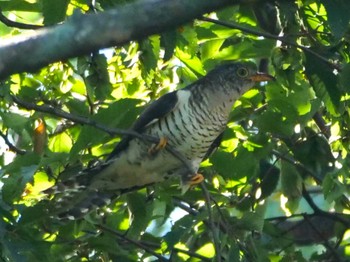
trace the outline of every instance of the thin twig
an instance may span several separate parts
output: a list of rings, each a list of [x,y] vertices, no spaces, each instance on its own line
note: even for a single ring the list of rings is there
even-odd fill
[[[154,256],[161,261],[169,261],[168,259],[150,249],[146,246],[143,244],[139,242],[134,240],[127,237],[123,234],[113,229],[103,225],[99,224],[95,224],[96,227],[106,232],[108,232],[127,242],[136,246],[142,249],[148,253]]]
[[[179,207],[180,208],[193,216],[197,216],[199,213],[199,211],[197,209],[193,208],[187,203],[175,197],[172,198],[172,199],[175,206]],[[204,222],[205,224],[205,221]]]
[[[77,115],[73,115],[62,110],[46,104],[42,105],[38,105],[34,103],[31,103],[24,101],[13,95],[11,97],[14,102],[19,106],[24,108],[28,110],[33,110],[49,114],[69,120],[79,124],[88,125],[101,130],[107,133],[112,136],[117,134],[120,135],[132,136],[144,141],[149,141],[147,142],[158,144],[161,138],[159,138],[145,134],[142,134],[132,130],[128,130],[117,128],[111,128],[97,122],[89,118]],[[165,148],[167,151],[177,158],[184,164],[191,174],[195,174],[196,173],[189,161],[178,151],[174,148],[167,144]]]
[[[326,58],[314,51],[307,47],[290,41],[284,37],[271,34],[266,32],[262,32],[251,29],[237,24],[232,22],[227,22],[214,19],[206,17],[200,17],[199,20],[213,23],[234,29],[237,29],[246,33],[271,39],[277,40],[283,42],[283,43],[300,49],[311,54],[330,65],[333,68],[338,70],[341,71],[341,68],[337,65],[333,63]]]
[[[20,29],[26,29],[33,30],[42,28],[45,26],[31,24],[27,24],[19,22],[13,21],[9,19],[5,16],[0,7],[0,22],[1,22],[7,26],[10,27],[14,27]]]
[[[200,184],[205,198],[205,201],[208,214],[208,218],[209,226],[213,236],[213,240],[215,251],[216,256],[216,260],[217,262],[221,262],[221,254],[220,243],[217,230],[214,222],[211,210],[211,204],[210,195],[204,183],[203,182]]]
[[[321,179],[313,172],[301,163],[298,161],[290,157],[285,154],[281,153],[280,152],[276,150],[272,150],[272,154],[281,159],[293,165],[298,168],[302,169],[302,170],[313,178],[314,178],[315,181],[320,184],[322,181],[322,179]]]
[[[8,135],[3,133],[3,132],[0,131],[0,135],[3,139],[5,143],[9,148],[9,150],[13,152],[18,154],[23,155],[27,152],[26,151],[18,148],[9,141],[8,136]]]
[[[312,117],[314,121],[324,136],[328,139],[329,139],[331,135],[330,126],[326,124],[325,120],[323,118],[322,114],[320,112],[316,112]]]
[[[319,238],[323,240],[323,244],[332,254],[335,262],[336,261],[341,261],[340,257],[335,248],[330,244],[329,240],[325,238],[321,231],[320,233],[319,227],[315,226],[315,225],[310,219],[308,215],[304,215],[304,221],[308,222],[308,224],[312,230],[316,233]]]

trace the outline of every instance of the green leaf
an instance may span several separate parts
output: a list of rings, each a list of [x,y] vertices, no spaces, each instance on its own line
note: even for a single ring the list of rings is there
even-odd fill
[[[1,1],[1,10],[4,11],[15,11],[34,12],[39,12],[40,10],[41,4],[38,2],[32,2],[32,3],[22,0],[12,0],[10,1]]]
[[[160,39],[158,36],[154,36],[147,39],[145,39],[140,42],[140,52],[141,50],[140,60],[145,68],[147,73],[148,72],[152,70],[153,70],[157,67],[157,63],[159,58],[160,44]]]
[[[338,41],[344,34],[348,29],[349,25],[350,18],[349,14],[350,6],[350,2],[347,0],[331,0],[333,1],[325,0],[320,0],[320,1],[325,7],[327,11],[327,14],[328,22],[331,28],[333,34]]]
[[[178,48],[176,50],[176,56],[188,67],[195,72],[200,75],[205,75],[205,71],[202,64],[201,60],[197,57],[185,52],[182,50]]]
[[[340,73],[340,84],[343,90],[349,92],[350,90],[350,63],[348,63],[344,65]]]
[[[247,149],[240,145],[235,153],[235,156],[231,153],[224,152],[219,150],[209,159],[213,164],[215,168],[219,173],[219,174],[228,179],[239,179],[247,176],[250,178],[255,176],[257,172],[258,168],[258,162],[253,153],[248,151]],[[249,165],[246,164],[249,163]]]
[[[164,52],[163,60],[166,61],[170,60],[173,56],[175,50],[177,37],[177,33],[174,29],[173,31],[169,31],[162,34],[161,33],[160,44],[162,48],[163,46]]]
[[[70,151],[72,146],[72,140],[70,136],[66,133],[62,133],[57,135],[50,141],[49,146],[50,150],[57,152],[66,153]]]
[[[268,111],[263,112],[260,116],[256,121],[256,125],[262,133],[263,132],[267,132],[284,136],[289,136],[293,134],[294,132],[294,127],[296,123],[292,123],[289,119],[284,117],[281,112],[275,112],[271,110],[266,110]]]
[[[302,186],[303,180],[300,175],[295,166],[287,162],[282,160],[281,163],[281,179],[282,191],[284,195],[288,198],[288,202],[287,205],[288,207],[292,212],[296,210],[299,204],[299,201],[302,195]]]
[[[308,53],[309,52],[304,52],[306,58],[305,71],[307,75],[310,82],[319,98],[323,100],[325,103],[330,104],[327,100],[327,96],[319,92],[324,87],[328,94],[332,103],[338,112],[340,109],[340,104],[341,92],[338,84],[338,80],[332,69],[329,65],[317,58],[313,55]]]
[[[44,24],[47,25],[53,25],[63,21],[65,19],[66,15],[67,8],[70,1],[68,0],[44,0],[43,3],[43,8]]]
[[[261,180],[261,185],[260,183],[261,190],[261,194],[260,199],[264,199],[272,194],[276,188],[278,184],[280,176],[280,170],[275,166],[266,161],[262,160],[261,162],[260,160],[260,169],[259,176]]]
[[[133,99],[125,98],[127,99],[122,99],[109,105],[107,108],[101,108],[96,115],[93,116],[93,119],[97,122],[106,124],[110,127],[129,128],[135,120],[137,116],[140,112],[142,108],[136,106],[143,101],[138,99]]]
[[[197,253],[202,256],[209,258],[213,258],[215,255],[215,249],[213,243],[207,243],[205,244],[199,248],[196,252]]]
[[[239,41],[235,41],[235,39],[228,39],[222,46],[220,51],[216,55],[212,57],[212,59],[229,60],[245,59],[256,58],[263,58],[268,57],[272,50],[275,46],[275,41],[267,39],[263,40],[241,39]]]
[[[101,108],[96,115],[91,118],[98,123],[105,124],[106,127],[129,128],[134,121],[135,121],[136,117],[140,111],[140,108],[135,107],[140,103],[140,100],[134,99],[123,99],[109,105],[108,108]],[[99,129],[89,126],[83,126],[80,133],[78,138],[72,147],[70,153],[71,157],[77,156],[80,151],[89,147],[106,142],[106,139],[110,137],[107,133]]]
[[[240,220],[237,225],[238,227],[246,229],[250,231],[252,230],[256,231],[261,232],[263,228],[264,222],[263,216],[257,212],[245,212]]]
[[[9,112],[0,112],[0,115],[6,127],[12,129],[18,133],[21,134],[26,127],[28,127],[28,125],[32,120],[29,118],[15,113]]]
[[[187,235],[191,230],[194,224],[194,219],[190,216],[184,216],[184,217],[178,220],[172,227],[171,231],[167,233],[164,237],[164,241],[168,244],[167,245],[168,250],[172,250],[175,245],[180,242],[181,238]]]
[[[85,102],[78,100],[74,100],[76,99],[67,101],[66,105],[68,108],[70,113],[76,115],[84,116],[88,116],[90,112],[89,113],[89,109]]]
[[[86,85],[88,93],[91,99],[95,97],[98,100],[104,100],[109,97],[113,89],[112,85],[110,82],[106,56],[103,54],[94,54],[92,58],[91,65],[89,68],[89,75],[86,79]],[[91,96],[94,93],[94,97]]]
[[[2,196],[5,201],[11,205],[14,200],[18,200],[22,194],[27,183],[32,181],[34,175],[38,168],[38,165],[40,158],[37,154],[33,153],[32,154],[28,154],[18,157],[10,164],[4,167],[2,171],[3,175],[8,175],[8,177],[1,179],[4,184],[2,187]]]
[[[127,200],[128,206],[132,216],[132,222],[131,226],[128,231],[128,233],[132,236],[138,236],[141,232],[145,230],[149,223],[152,215],[153,210],[153,206],[150,202],[146,204],[146,199],[145,195],[138,193],[132,193],[127,195]]]

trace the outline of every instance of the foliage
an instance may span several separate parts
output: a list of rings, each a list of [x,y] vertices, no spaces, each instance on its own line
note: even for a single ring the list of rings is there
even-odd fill
[[[34,73],[15,74],[1,82],[0,101],[1,158],[0,247],[4,261],[189,261],[341,261],[349,254],[347,229],[350,222],[348,216],[350,205],[348,200],[350,175],[349,148],[350,111],[348,107],[350,66],[349,37],[350,3],[346,0],[264,1],[258,3],[235,5],[173,30],[138,41],[49,65]],[[81,169],[105,157],[121,138],[105,131],[109,128],[128,128],[148,102],[172,90],[186,86],[224,60],[251,59],[275,76],[276,81],[249,91],[235,105],[221,146],[202,166],[200,171],[205,175],[204,185],[194,188],[182,196],[176,179],[122,196],[109,206],[88,215],[84,219],[67,223],[52,222],[45,212],[45,195],[41,192],[54,184],[57,177],[74,175]],[[97,0],[94,7],[85,0],[60,0],[36,1],[13,0],[0,2],[2,15],[19,23],[11,26],[0,24],[0,33],[3,38],[27,33],[20,25],[42,24],[48,26],[61,23],[75,12],[100,12],[113,8],[122,8],[126,1]],[[72,117],[63,117],[62,110]]]

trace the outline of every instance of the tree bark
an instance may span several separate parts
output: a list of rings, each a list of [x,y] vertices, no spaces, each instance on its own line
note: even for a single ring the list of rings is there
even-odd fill
[[[133,40],[138,40],[148,36],[170,30],[195,19],[206,13],[222,8],[242,2],[248,2],[250,1],[232,0],[148,0],[129,4],[97,14],[75,14],[71,17],[63,24],[37,30],[30,35],[25,37],[22,36],[13,38],[3,42],[0,46],[0,79],[3,79],[15,73],[26,72],[34,72],[42,67],[54,62],[88,54],[97,50],[104,48],[121,45]]]

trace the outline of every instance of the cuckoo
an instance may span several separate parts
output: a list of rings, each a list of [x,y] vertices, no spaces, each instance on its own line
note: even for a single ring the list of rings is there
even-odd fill
[[[203,176],[197,173],[201,162],[208,157],[219,144],[224,130],[228,121],[229,115],[235,101],[258,82],[272,80],[273,77],[265,73],[258,73],[254,64],[247,62],[232,62],[218,66],[206,75],[183,89],[168,93],[151,103],[138,118],[130,129],[142,135],[158,138],[160,142],[152,144],[146,139],[129,135],[122,139],[104,162],[96,166],[82,171],[67,180],[59,182],[49,190],[53,195],[54,208],[51,212],[60,218],[73,219],[81,217],[97,207],[107,205],[112,200],[121,194],[160,182],[170,177],[179,177],[183,189],[203,181]]]

